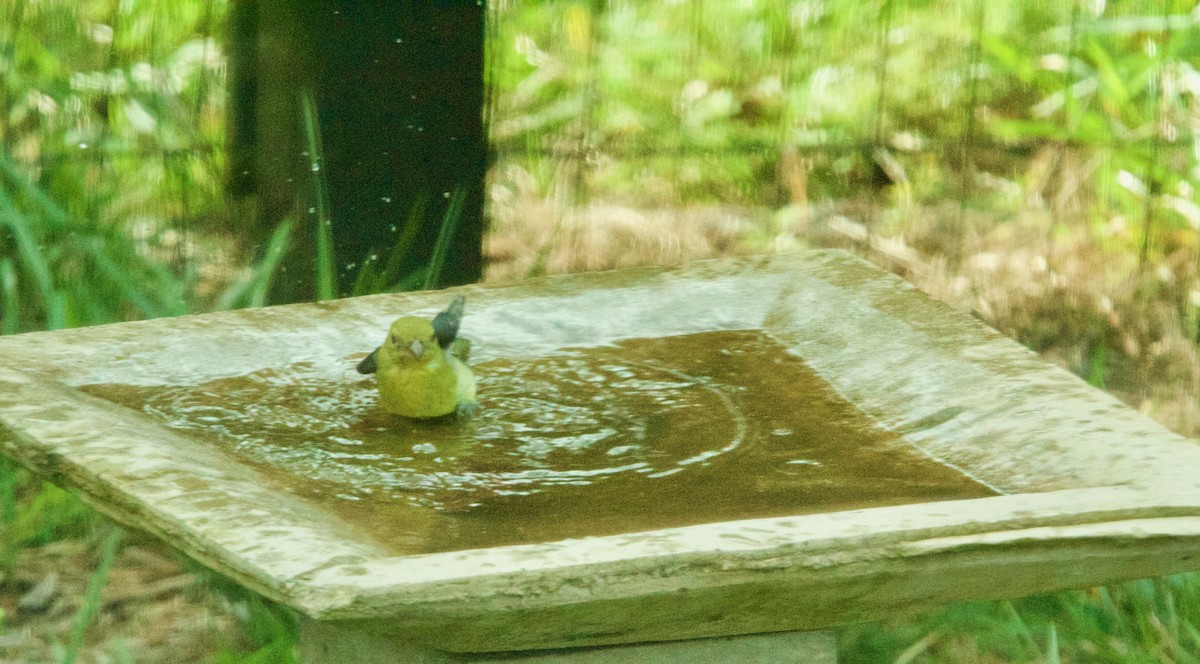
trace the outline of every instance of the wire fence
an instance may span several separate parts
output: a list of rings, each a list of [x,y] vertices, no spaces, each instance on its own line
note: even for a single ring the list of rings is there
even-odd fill
[[[924,198],[955,199],[962,207],[984,205],[1005,182],[1024,187],[1039,162],[1075,163],[1088,172],[1059,175],[1060,179],[1083,180],[1101,208],[1140,201],[1142,221],[1148,228],[1157,214],[1194,226],[1200,221],[1177,201],[1156,200],[1163,194],[1186,200],[1196,180],[1197,85],[1192,62],[1199,45],[1197,11],[1185,2],[1136,2],[1107,6],[1102,2],[998,3],[983,2],[841,2],[734,3],[694,0],[676,3],[570,2],[529,4],[493,3],[495,96],[493,135],[501,161],[555,160],[562,185],[587,188],[571,197],[577,202],[608,194],[605,174],[635,179],[638,172],[699,185],[674,189],[682,198],[738,192],[744,203],[773,205],[878,194],[881,189],[899,185]],[[718,171],[697,175],[696,167]]]
[[[1103,0],[997,3],[980,0],[788,0],[681,0],[659,4],[618,0],[495,0],[489,5],[489,118],[496,160],[492,181],[504,187],[510,166],[528,175],[535,195],[556,196],[573,204],[616,199],[641,207],[724,202],[771,208],[859,198],[878,208],[903,200],[1006,210],[1014,201],[1074,201],[1053,210],[1126,215],[1148,229],[1164,222],[1175,228],[1200,228],[1195,196],[1200,109],[1200,11],[1182,0],[1146,0],[1106,4]],[[172,216],[176,225],[223,216],[224,72],[221,54],[224,5],[206,0],[188,3],[15,3],[9,7],[0,53],[8,71],[37,71],[37,76],[7,77],[1,129],[5,151],[37,169],[43,179],[78,179],[106,202],[138,191],[142,202],[110,206]],[[57,45],[57,54],[30,46],[34,40]]]

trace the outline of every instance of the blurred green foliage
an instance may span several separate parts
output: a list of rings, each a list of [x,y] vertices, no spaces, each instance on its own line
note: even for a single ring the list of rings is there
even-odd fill
[[[845,664],[874,664],[878,662],[925,662],[929,664],[958,664],[964,662],[1076,662],[1094,664],[1160,664],[1164,662],[1191,663],[1200,660],[1200,575],[1190,574],[1138,581],[1084,591],[1070,591],[1009,601],[961,604],[908,621],[896,621],[886,629],[868,625],[844,628],[840,636],[840,653]]]
[[[4,333],[187,313],[201,267],[189,259],[195,242],[188,230],[198,220],[215,217],[223,206],[220,171],[221,105],[217,73],[221,64],[219,48],[207,35],[215,25],[214,3],[8,2],[0,29],[0,280]]]
[[[903,184],[910,204],[934,204],[949,199],[1004,215],[1032,201],[1075,221],[1104,221],[1119,213],[1138,225],[1155,220],[1169,230],[1200,226],[1192,194],[1198,177],[1193,131],[1198,95],[1195,66],[1200,42],[1194,3],[1184,1],[1003,3],[880,0],[874,1],[719,2],[699,0],[673,3],[579,2],[496,4],[494,139],[503,164],[519,164],[535,176],[543,193],[565,184],[586,187],[586,198],[616,198],[635,206],[716,202],[774,206],[797,198],[780,180],[786,154],[796,155],[805,174],[804,203],[874,196],[884,185]],[[1043,184],[1040,158],[1047,150],[1063,156],[1054,182]],[[1087,198],[1085,216],[1074,213],[1079,198]]]

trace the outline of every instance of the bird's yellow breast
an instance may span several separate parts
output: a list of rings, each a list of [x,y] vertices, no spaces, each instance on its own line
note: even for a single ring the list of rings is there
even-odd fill
[[[447,354],[441,348],[434,348],[431,354],[436,353],[439,357],[427,363],[399,362],[385,356],[381,362],[377,375],[378,387],[381,403],[387,411],[411,418],[430,418],[443,416],[455,412],[461,403],[473,403],[475,399],[475,380],[469,369],[457,359]]]
[[[462,351],[470,346],[462,340],[456,340],[457,320],[443,321],[446,316],[461,315],[462,304],[460,297],[449,309],[438,316],[441,332],[430,321],[414,316],[401,317],[392,323],[388,337],[369,359],[364,373],[375,372],[382,408],[392,413],[411,418],[436,418],[460,411],[467,414],[474,409],[476,397],[475,379],[471,371],[453,350]]]

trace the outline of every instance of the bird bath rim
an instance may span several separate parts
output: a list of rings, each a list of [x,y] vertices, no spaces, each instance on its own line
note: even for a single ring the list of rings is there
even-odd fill
[[[910,285],[840,251],[821,252],[540,279],[520,284],[463,288],[471,308],[462,334],[478,337],[481,357],[515,357],[566,346],[721,329],[764,329],[786,342],[849,401],[922,452],[1006,492],[1004,496],[719,523],[609,536],[395,557],[337,519],[273,492],[218,450],[190,446],[181,434],[73,389],[117,374],[124,382],[160,384],[242,374],[304,357],[320,365],[370,348],[396,312],[433,312],[446,301],[446,293],[395,294],[0,338],[0,446],[22,463],[81,493],[89,502],[122,523],[147,530],[222,573],[315,619],[354,622],[374,631],[405,633],[413,642],[455,652],[606,644],[822,627],[960,600],[1002,596],[1199,568],[1193,552],[1200,539],[1200,484],[1185,470],[1200,461],[1196,447],[978,322],[922,295]]]

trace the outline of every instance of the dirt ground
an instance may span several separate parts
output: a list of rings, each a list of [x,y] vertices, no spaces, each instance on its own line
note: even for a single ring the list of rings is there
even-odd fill
[[[118,553],[103,590],[101,609],[88,630],[76,661],[101,663],[138,662],[203,662],[225,648],[234,649],[243,640],[237,627],[236,606],[208,588],[203,578],[184,569],[179,562],[143,543],[126,546]],[[0,662],[16,664],[62,663],[89,581],[97,563],[96,549],[84,540],[65,540],[22,551],[14,572],[0,583],[0,613],[3,617],[3,629],[0,633]]]

